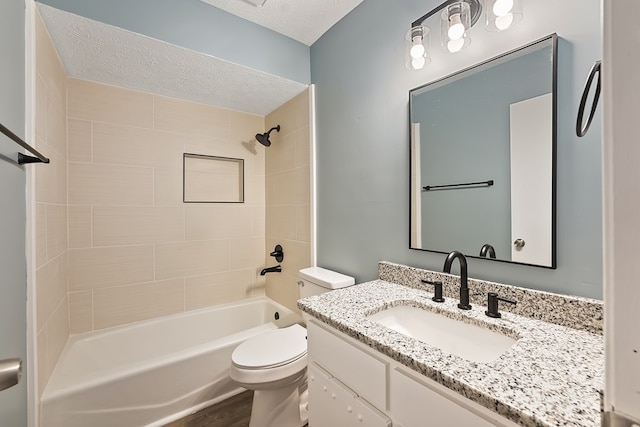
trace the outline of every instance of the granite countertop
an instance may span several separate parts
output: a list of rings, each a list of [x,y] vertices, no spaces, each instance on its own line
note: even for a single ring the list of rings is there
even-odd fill
[[[444,303],[434,303],[430,292],[381,280],[376,280],[347,288],[303,299],[298,302],[300,309],[327,324],[399,362],[474,401],[523,426],[572,426],[591,427],[600,426],[601,408],[601,391],[604,385],[604,345],[603,336],[502,311],[502,318],[495,319],[485,316],[486,307],[475,305],[468,311],[457,309],[457,299],[447,298]],[[367,319],[369,315],[395,305],[412,305],[439,312],[447,316],[491,329],[516,338],[517,342],[495,361],[488,363],[471,362],[399,333]]]

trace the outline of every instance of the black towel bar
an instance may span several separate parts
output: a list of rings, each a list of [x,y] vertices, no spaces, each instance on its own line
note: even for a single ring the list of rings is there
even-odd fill
[[[424,191],[441,190],[472,186],[473,187],[485,186],[489,187],[494,185],[494,180],[488,180],[486,181],[466,183],[452,184],[445,185],[425,186],[423,187]]]
[[[34,148],[28,144],[15,134],[7,128],[4,125],[0,124],[0,132],[1,132],[19,145],[36,156],[36,157],[25,155],[21,153],[18,153],[18,164],[37,163],[41,162],[44,163],[50,163],[50,160],[43,155]]]

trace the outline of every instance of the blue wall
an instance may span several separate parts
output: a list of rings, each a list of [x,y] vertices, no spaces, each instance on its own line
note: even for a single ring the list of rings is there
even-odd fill
[[[2,392],[0,403],[0,426],[27,426],[26,369],[26,274],[25,241],[26,208],[25,197],[26,180],[24,169],[5,157],[9,156],[15,158],[20,147],[0,133],[0,346],[0,359],[18,357],[22,358],[25,368],[25,374],[20,384]],[[0,123],[24,138],[25,120],[25,7],[23,0],[1,0],[0,5],[0,94]]]
[[[117,0],[99,1],[77,0],[39,0],[44,4],[101,22],[112,25],[222,59],[305,84],[310,83],[310,74],[309,47],[290,38],[223,11],[198,0]]]
[[[575,116],[584,80],[593,62],[601,57],[600,11],[598,2],[538,0],[525,2],[525,19],[508,33],[488,33],[479,24],[470,31],[473,40],[469,48],[456,55],[446,55],[432,42],[432,64],[419,72],[405,69],[404,36],[411,22],[440,2],[413,0],[366,0],[311,47],[311,76],[317,92],[318,264],[355,276],[359,283],[377,277],[377,261],[384,260],[437,270],[442,270],[445,255],[409,250],[409,145],[408,94],[410,89],[556,32],[559,36],[557,247],[557,270],[552,270],[484,260],[469,260],[470,276],[538,289],[597,298],[602,298],[601,173],[600,112],[587,137],[580,139],[574,135]],[[433,26],[432,33],[439,33],[437,26]]]

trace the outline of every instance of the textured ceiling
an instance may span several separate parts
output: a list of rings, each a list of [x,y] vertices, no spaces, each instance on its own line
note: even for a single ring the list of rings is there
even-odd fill
[[[232,63],[122,29],[58,10],[40,3],[39,10],[69,76],[217,106],[264,116],[271,112],[308,87],[303,84]]]
[[[244,0],[200,0],[206,3],[287,36],[310,46],[336,23],[362,2],[364,0],[266,0],[263,6],[256,6]]]

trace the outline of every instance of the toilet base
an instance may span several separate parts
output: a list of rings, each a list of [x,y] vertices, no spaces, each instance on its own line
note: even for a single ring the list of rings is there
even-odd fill
[[[301,395],[298,387],[301,383],[297,382],[286,387],[277,389],[255,390],[253,400],[252,409],[249,427],[303,427],[308,421],[308,417],[306,391]]]

